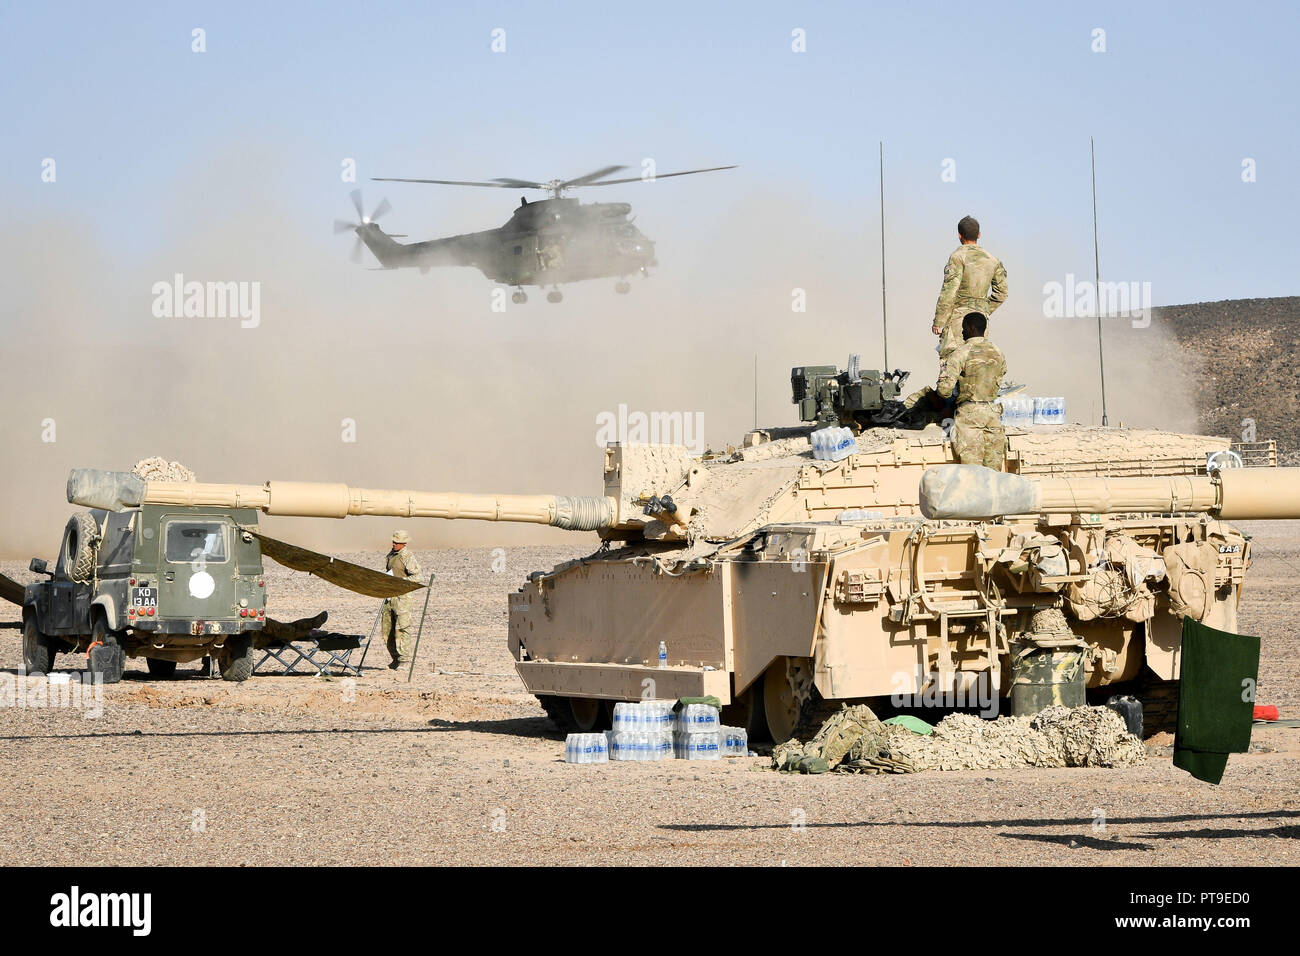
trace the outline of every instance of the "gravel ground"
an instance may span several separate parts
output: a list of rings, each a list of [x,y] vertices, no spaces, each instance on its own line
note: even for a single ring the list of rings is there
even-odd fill
[[[130,661],[124,682],[104,689],[103,714],[91,720],[72,709],[5,709],[0,734],[0,766],[7,792],[0,810],[0,862],[7,864],[821,864],[938,865],[1001,864],[1300,865],[1300,730],[1259,728],[1254,753],[1233,756],[1222,786],[1200,784],[1158,756],[1137,768],[949,772],[884,777],[782,776],[763,770],[767,760],[566,766],[561,739],[517,680],[505,647],[506,595],[527,572],[576,555],[564,548],[514,548],[505,553],[506,571],[494,574],[490,549],[419,552],[422,565],[439,573],[413,683],[383,668],[387,653],[376,643],[367,662],[382,666],[355,681],[260,675],[240,686],[200,677],[196,665],[184,665],[175,681],[149,681],[141,661]],[[1264,637],[1260,702],[1278,704],[1284,717],[1300,717],[1300,658],[1295,628],[1300,572],[1300,522],[1253,522],[1258,547],[1241,608],[1241,626]],[[271,613],[284,621],[329,608],[332,629],[365,633],[378,604],[267,563]],[[0,667],[13,673],[21,657],[17,607],[0,604]],[[0,565],[20,581],[31,580],[23,562]],[[345,556],[379,566],[380,554]],[[75,658],[60,657],[60,669],[73,669]]]

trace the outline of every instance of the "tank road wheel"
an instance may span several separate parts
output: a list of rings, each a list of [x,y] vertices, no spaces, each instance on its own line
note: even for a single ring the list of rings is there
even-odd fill
[[[539,703],[553,723],[561,732],[568,733],[580,732],[585,733],[609,729],[612,725],[612,704],[601,699],[536,695]]]
[[[241,682],[250,679],[254,666],[254,652],[252,636],[246,634],[234,635],[227,639],[224,647],[219,654],[218,661],[221,677],[224,681]]]
[[[174,677],[177,667],[177,662],[173,660],[169,660],[154,658],[146,658],[146,665],[150,676],[161,679],[168,679]]]
[[[1139,697],[1143,710],[1143,726],[1144,736],[1149,737],[1162,732],[1173,734],[1177,731],[1179,704],[1179,681],[1163,681],[1150,674],[1149,679],[1142,682]]]
[[[36,675],[47,675],[52,668],[56,657],[54,642],[40,631],[34,614],[29,614],[24,618],[22,636],[22,651],[24,668],[27,674]]]
[[[724,705],[721,714],[722,723],[727,726],[739,727],[745,729],[749,740],[768,740],[769,732],[766,722],[763,701],[764,680],[760,677],[745,692],[733,696],[731,704]]]
[[[812,670],[811,659],[805,658],[777,657],[764,673],[761,690],[764,716],[773,743],[781,743],[796,735],[796,731],[800,729],[815,693],[812,681]]]

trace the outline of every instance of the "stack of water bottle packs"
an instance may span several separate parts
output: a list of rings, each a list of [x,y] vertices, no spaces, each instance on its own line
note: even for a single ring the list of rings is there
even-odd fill
[[[1001,423],[1005,426],[1025,427],[1035,424],[1066,424],[1066,414],[1065,399],[1061,397],[1040,397],[1004,396],[999,400],[1002,407]]]
[[[745,756],[749,750],[745,729],[721,726],[718,708],[706,704],[692,703],[675,706],[675,702],[656,700],[614,704],[613,729],[602,734],[569,734],[566,739],[566,763],[602,763],[610,761],[656,761],[672,757],[691,760],[715,760],[725,756]]]
[[[674,701],[648,701],[615,703],[613,717],[613,729],[605,733],[609,742],[610,757],[614,760],[655,761],[672,756],[673,752]]]
[[[827,427],[811,432],[810,437],[814,458],[820,460],[839,461],[859,451],[857,440],[848,427]]]

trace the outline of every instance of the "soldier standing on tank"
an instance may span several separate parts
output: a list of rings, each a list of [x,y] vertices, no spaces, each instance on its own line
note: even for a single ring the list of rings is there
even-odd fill
[[[385,599],[381,611],[381,627],[391,658],[390,669],[396,669],[410,664],[412,651],[411,634],[411,595],[408,593]],[[398,530],[393,533],[391,549],[386,558],[386,568],[388,573],[404,580],[419,582],[421,571],[419,564],[413,553],[406,549],[411,537],[406,530]]]
[[[950,354],[941,372],[936,388],[937,393],[945,399],[956,396],[953,448],[960,462],[969,465],[981,465],[1001,471],[1005,458],[1005,432],[1001,423],[999,406],[995,404],[1001,379],[1007,370],[1005,358],[999,349],[986,338],[987,316],[973,310],[964,316],[961,327],[964,343]]]
[[[979,245],[980,227],[977,220],[967,214],[957,225],[960,245],[949,258],[944,270],[944,279],[937,303],[931,331],[940,337],[939,352],[941,374],[946,360],[962,343],[962,317],[973,311],[981,312],[987,319],[1008,296],[1007,277],[1002,263]]]

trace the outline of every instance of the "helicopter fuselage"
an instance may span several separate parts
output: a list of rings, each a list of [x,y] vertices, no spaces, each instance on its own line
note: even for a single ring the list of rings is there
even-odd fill
[[[583,203],[574,198],[561,197],[520,203],[506,224],[495,229],[415,243],[399,243],[372,222],[358,226],[356,231],[384,268],[466,266],[477,268],[490,280],[513,286],[549,286],[606,277],[623,278],[655,265],[654,244],[628,219],[632,209],[628,203]]]

